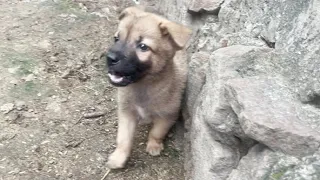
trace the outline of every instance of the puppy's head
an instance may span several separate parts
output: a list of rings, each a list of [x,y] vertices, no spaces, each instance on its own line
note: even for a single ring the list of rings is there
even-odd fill
[[[107,54],[108,76],[111,83],[116,86],[126,86],[142,79],[149,75],[153,76],[162,71],[168,62],[171,61],[174,56],[176,51],[180,50],[184,47],[191,35],[191,31],[187,28],[183,26],[167,20],[154,14],[146,12],[141,8],[135,7],[131,7],[124,10],[119,17],[120,21],[117,31],[114,38],[115,42],[113,46],[108,50]]]

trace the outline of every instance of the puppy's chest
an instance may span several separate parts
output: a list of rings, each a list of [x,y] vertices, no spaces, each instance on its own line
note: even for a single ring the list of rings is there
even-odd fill
[[[147,119],[149,115],[149,113],[146,108],[143,108],[137,105],[136,104],[135,108],[138,115],[141,119]]]
[[[146,89],[139,89],[139,91],[131,94],[131,101],[140,121],[141,122],[149,122],[152,118],[154,116],[158,114],[158,110],[157,109],[159,105],[158,96],[149,91],[146,91]]]
[[[135,107],[138,118],[139,123],[143,124],[147,124],[152,122],[152,112],[146,108],[141,107],[136,105]]]
[[[155,112],[154,113],[153,105],[150,100],[149,98],[144,98],[142,99],[136,99],[134,107],[138,116],[139,116],[140,121],[146,122],[150,121],[150,120],[152,116]]]

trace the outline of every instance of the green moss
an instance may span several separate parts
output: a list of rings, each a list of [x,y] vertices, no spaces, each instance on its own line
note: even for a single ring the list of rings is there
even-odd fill
[[[36,88],[36,84],[32,81],[28,81],[30,82],[25,82],[23,88],[25,92],[37,92]]]
[[[180,152],[176,149],[170,146],[167,146],[164,151],[164,153],[169,155],[170,157],[175,158],[180,158]]]
[[[33,60],[28,58],[23,58],[25,59],[19,59],[16,61],[14,61],[14,64],[18,64],[16,65],[20,67],[19,68],[17,74],[17,75],[21,76],[25,76],[26,75],[31,74],[34,69],[34,65],[33,62],[34,62]]]
[[[17,69],[14,73],[10,74],[17,79],[20,79],[27,76],[27,75],[32,74],[35,69],[38,60],[37,60],[29,54],[24,53],[20,53],[10,49],[2,49],[3,51],[2,53],[3,55],[1,59],[2,60],[0,64],[4,69],[13,68],[17,68]],[[9,86],[9,94],[11,97],[18,98],[34,98],[39,91],[44,88],[36,81],[25,81],[25,82],[21,80],[20,82],[13,86]]]
[[[284,170],[279,172],[278,172],[271,175],[272,179],[276,180],[280,180],[280,179],[284,174],[286,171]]]
[[[5,60],[1,63],[4,68],[18,68],[17,72],[15,74],[19,76],[19,77],[29,75],[27,74],[31,74],[34,69],[35,64],[35,60],[27,55],[26,54],[12,53],[6,53],[5,52],[3,60]]]
[[[38,84],[32,81],[30,81],[26,82],[20,83],[15,86],[11,89],[10,90],[10,94],[11,96],[16,98],[27,97],[32,97],[36,96],[37,92],[38,94],[40,90],[40,84]]]
[[[70,0],[63,0],[56,2],[50,1],[46,1],[42,3],[42,6],[46,6],[50,5],[51,6],[55,6],[57,10],[60,10],[62,12],[68,12],[80,10],[80,7],[75,3]]]
[[[32,57],[27,54],[23,53],[16,52],[15,50],[9,49],[2,49],[5,51],[1,52],[3,55],[1,59],[2,60],[1,65],[2,67],[7,68],[18,68],[16,72],[13,74],[19,77],[22,77],[32,73],[34,69],[36,62],[36,60]]]
[[[95,17],[95,16],[88,13],[82,10],[81,9],[78,3],[71,0],[60,0],[62,1],[56,2],[46,1],[42,3],[42,6],[46,7],[50,6],[54,8],[58,13],[68,14],[72,14],[76,15],[78,19],[83,20],[89,20]]]
[[[62,33],[64,33],[69,34],[70,32],[77,31],[77,29],[81,29],[83,25],[85,23],[93,21],[98,18],[97,16],[84,11],[83,11],[77,3],[70,0],[62,0],[57,2],[47,1],[44,2],[40,5],[44,8],[49,8],[52,12],[52,16],[56,16],[65,15],[58,18],[54,18],[55,23],[53,23],[51,27],[57,34]],[[71,18],[74,19],[74,23],[69,21]],[[72,36],[74,34],[70,34],[72,38]]]

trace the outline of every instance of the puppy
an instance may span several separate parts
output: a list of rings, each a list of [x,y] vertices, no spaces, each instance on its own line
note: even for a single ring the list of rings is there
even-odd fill
[[[187,63],[185,53],[183,49],[191,35],[191,30],[181,25],[170,21],[162,17],[152,13],[144,11],[142,7],[128,7],[121,13],[119,18],[120,22],[114,38],[115,42],[113,46],[107,52],[108,77],[111,84],[118,87],[118,122],[117,145],[116,149],[109,157],[107,166],[112,169],[123,168],[131,152],[135,130],[138,123],[147,120],[153,122],[153,126],[149,134],[146,150],[151,156],[158,156],[163,149],[163,139],[178,117],[182,96],[185,86],[187,74]]]

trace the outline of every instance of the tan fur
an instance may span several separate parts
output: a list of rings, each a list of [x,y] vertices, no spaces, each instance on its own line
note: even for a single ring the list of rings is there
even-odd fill
[[[120,16],[120,22],[117,34],[121,39],[125,39],[129,44],[133,44],[140,36],[144,37],[143,42],[149,46],[151,50],[147,52],[142,52],[136,51],[137,55],[142,62],[151,63],[152,65],[146,76],[138,82],[129,85],[125,87],[118,88],[118,109],[119,125],[117,139],[117,149],[110,155],[108,163],[109,168],[123,168],[130,154],[133,142],[133,138],[136,127],[139,122],[148,121],[153,121],[153,126],[150,132],[146,149],[148,153],[154,156],[160,155],[161,150],[163,150],[163,139],[178,117],[180,108],[181,99],[185,86],[187,74],[187,64],[184,50],[181,50],[187,42],[192,32],[184,26],[174,23],[154,14],[144,12],[142,8],[131,7],[124,10]]]

